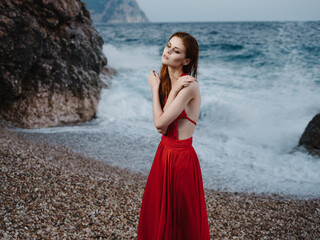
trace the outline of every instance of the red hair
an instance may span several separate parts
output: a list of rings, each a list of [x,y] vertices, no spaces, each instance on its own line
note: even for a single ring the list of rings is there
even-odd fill
[[[197,77],[198,60],[199,54],[199,47],[197,41],[194,37],[187,33],[183,32],[176,32],[169,38],[169,42],[173,37],[179,37],[183,42],[184,46],[186,50],[186,54],[185,58],[190,60],[189,64],[183,66],[183,72],[194,77]],[[161,68],[160,75],[160,80],[161,80],[160,84],[159,93],[161,106],[164,107],[164,100],[168,95],[171,89],[171,81],[169,76],[168,67],[168,66],[164,64],[163,63]]]

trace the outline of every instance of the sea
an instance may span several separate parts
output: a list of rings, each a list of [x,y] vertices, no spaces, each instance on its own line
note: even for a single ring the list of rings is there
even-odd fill
[[[200,48],[198,81],[202,100],[200,115],[193,138],[193,145],[198,155],[205,188],[222,191],[264,194],[279,194],[303,199],[320,197],[320,158],[312,156],[302,149],[296,149],[299,139],[309,122],[320,110],[320,22],[198,22],[194,23],[160,23],[96,24],[96,28],[104,40],[103,51],[108,60],[108,65],[119,71],[112,79],[108,89],[103,88],[96,118],[90,122],[71,126],[26,130],[20,130],[32,137],[48,143],[66,147],[73,151],[143,175],[148,176],[161,136],[155,128],[153,122],[151,89],[147,82],[150,70],[160,71],[162,51],[173,32],[181,31],[188,32],[197,39]]]

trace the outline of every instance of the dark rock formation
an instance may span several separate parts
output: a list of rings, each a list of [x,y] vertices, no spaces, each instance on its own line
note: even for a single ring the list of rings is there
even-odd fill
[[[135,0],[83,0],[87,3],[87,8],[90,12],[91,18],[94,22],[116,23],[139,22],[149,22],[145,14],[139,7]]]
[[[299,141],[299,146],[303,146],[308,150],[310,154],[320,156],[320,113],[319,113],[310,121],[301,137]]]
[[[107,61],[102,52],[103,41],[93,26],[84,3],[79,0],[1,0],[0,5],[0,117],[18,126],[26,128],[32,128],[54,126],[91,120],[95,115],[103,83],[99,77],[99,73]]]

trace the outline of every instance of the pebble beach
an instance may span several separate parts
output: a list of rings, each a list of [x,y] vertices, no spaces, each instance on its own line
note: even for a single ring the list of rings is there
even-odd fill
[[[126,170],[111,166],[104,162],[94,160],[72,152],[68,149],[28,139],[18,132],[0,125],[0,239],[136,239],[138,227],[140,207],[147,176],[136,174]],[[289,196],[222,192],[205,189],[205,193],[209,223],[211,239],[320,239],[320,199],[301,200]]]

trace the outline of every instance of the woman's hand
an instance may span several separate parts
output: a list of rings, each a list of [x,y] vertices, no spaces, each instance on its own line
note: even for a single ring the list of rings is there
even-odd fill
[[[160,78],[157,72],[153,70],[151,70],[149,75],[148,82],[152,89],[158,89],[160,85]]]
[[[184,75],[186,76],[179,77],[176,83],[172,88],[172,90],[176,93],[177,93],[183,88],[188,86],[191,82],[196,81],[197,81],[197,79],[189,75]]]
[[[166,135],[167,129],[168,128],[163,128],[165,129],[158,129],[158,131],[159,133],[164,135],[165,133]]]

